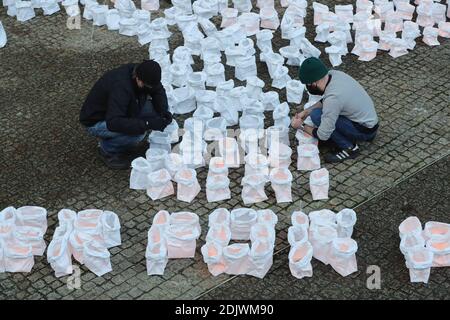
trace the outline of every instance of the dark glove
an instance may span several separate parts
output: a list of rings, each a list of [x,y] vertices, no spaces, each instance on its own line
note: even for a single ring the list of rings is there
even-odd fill
[[[171,113],[167,111],[165,111],[164,113],[163,111],[162,118],[167,122],[165,123],[169,124],[173,121],[173,117]]]

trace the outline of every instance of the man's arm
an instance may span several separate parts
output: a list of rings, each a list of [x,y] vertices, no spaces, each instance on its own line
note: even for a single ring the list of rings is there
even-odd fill
[[[159,86],[154,87],[150,95],[152,99],[152,103],[155,109],[159,114],[163,114],[168,111],[168,102],[166,93],[164,88],[161,83],[157,85]]]
[[[336,122],[341,112],[342,108],[342,104],[338,98],[334,96],[330,96],[323,102],[323,106],[320,127],[312,129],[312,135],[317,138],[324,141],[328,140],[335,129]]]

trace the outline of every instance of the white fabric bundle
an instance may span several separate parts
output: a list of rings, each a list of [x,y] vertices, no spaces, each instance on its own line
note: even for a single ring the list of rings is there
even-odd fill
[[[207,86],[216,87],[218,83],[224,82],[225,80],[225,70],[223,64],[219,63],[213,63],[215,64],[208,65],[206,66],[205,71],[205,72],[207,76],[206,84]]]
[[[235,70],[235,77],[239,80],[244,81],[247,77],[252,76],[257,76],[257,74],[256,61],[255,56],[249,56],[245,57],[244,56],[236,58],[235,63],[236,61]],[[224,78],[223,81],[225,80]]]
[[[250,0],[233,0],[232,3],[233,1],[234,8],[238,9],[239,12],[250,12],[252,8],[252,4]]]
[[[256,43],[258,48],[262,51],[266,48],[272,51],[272,47],[273,31],[265,29],[264,30],[260,30],[256,35],[257,42]]]
[[[305,87],[300,81],[296,80],[292,80],[287,82],[286,87],[286,94],[287,100],[289,103],[293,103],[300,104],[302,100],[304,89]]]
[[[440,45],[439,40],[438,42],[439,29],[437,28],[427,26],[427,27],[424,28],[423,33],[423,42],[430,46],[435,46]]]
[[[408,2],[401,2],[397,4],[396,5],[396,13],[404,20],[412,20],[416,7]]]
[[[258,223],[267,224],[273,227],[273,229],[278,222],[278,218],[276,214],[270,209],[263,209],[257,211],[257,221]]]
[[[342,53],[342,48],[338,46],[332,45],[334,46],[327,47],[325,48],[325,52],[328,53],[330,62],[333,67],[340,66],[338,65],[342,64],[342,57],[341,59]]]
[[[270,178],[272,189],[274,190],[277,202],[278,203],[292,202],[292,190],[291,192],[292,180],[293,178],[291,172],[286,168],[278,167],[280,168],[273,168],[270,172]]]
[[[328,15],[329,11],[329,9],[326,5],[315,2],[313,2],[314,20],[314,25],[318,25],[322,23],[324,19],[324,16]]]
[[[403,27],[403,20],[401,16],[397,13],[395,12],[391,12],[393,13],[388,14],[386,18],[384,31],[385,30],[388,31],[398,32],[402,31]]]
[[[321,200],[328,199],[329,179],[329,173],[327,169],[326,168],[322,168],[322,169],[312,171],[310,175],[310,182],[309,180],[310,188],[313,200]]]
[[[275,30],[279,27],[280,23],[280,22],[277,11],[272,7],[262,7],[260,11],[261,24],[261,28],[265,28]]]
[[[189,113],[195,110],[196,106],[195,94],[193,90],[192,90],[188,87],[181,87],[173,90],[174,100],[175,100],[174,113],[178,114],[182,114]]]
[[[353,5],[351,4],[347,5],[335,5],[335,12],[339,19],[347,23],[353,23]]]
[[[226,267],[226,273],[232,275],[247,274],[249,267],[249,256],[250,248],[247,243],[236,243],[223,248],[223,256]]]
[[[17,240],[22,243],[26,245],[30,245],[32,249],[32,254],[35,256],[41,256],[45,252],[46,244],[43,238],[43,234],[40,228],[25,226],[19,227],[21,226],[15,226],[14,230],[12,235],[14,240]]]
[[[214,117],[206,121],[205,125],[205,129],[204,138],[207,141],[212,141],[219,140],[225,137],[226,135],[226,128],[227,124],[225,119],[221,117]]]
[[[160,149],[148,149],[146,153],[146,160],[149,162],[152,169],[151,171],[154,171],[165,168],[165,163],[168,152],[166,150]],[[145,167],[145,163],[143,166]]]
[[[219,275],[225,272],[226,266],[223,259],[222,246],[214,242],[206,242],[201,248],[201,252],[203,256],[203,261],[207,264],[209,272],[214,276]]]
[[[246,91],[249,98],[259,99],[262,93],[262,89],[264,86],[264,81],[255,76],[251,76],[246,78]]]
[[[277,105],[278,106],[280,103],[279,96],[278,92],[274,91],[270,91],[268,92],[263,92],[260,97],[260,101],[262,102],[265,111],[273,111]]]
[[[96,241],[90,241],[83,244],[83,261],[86,267],[95,274],[99,277],[113,270],[112,269],[110,259],[110,254],[106,248],[103,245]]]
[[[168,258],[192,258],[195,256],[196,242],[200,234],[199,230],[188,225],[180,224],[171,224],[166,232],[167,238],[167,242]]]
[[[291,161],[292,149],[287,145],[283,143],[277,142],[272,144],[271,145],[269,149],[269,159],[270,167],[273,168],[289,168]]]
[[[376,56],[379,44],[375,41],[369,41],[364,43],[361,49],[358,60],[363,61],[369,61],[373,60]]]
[[[309,171],[313,170],[320,169],[320,162],[319,151],[317,145],[311,144],[298,145],[297,150],[298,154],[297,167],[298,170],[302,170]]]
[[[146,259],[147,275],[163,275],[166,266],[168,261],[167,249],[165,245],[161,243],[153,243],[149,242],[146,248],[146,251],[145,255]]]
[[[433,2],[431,1],[423,1],[416,7],[417,15],[416,22],[422,27],[431,27],[434,25],[433,10]]]
[[[313,257],[320,261],[326,265],[330,263],[330,253],[333,240],[337,237],[337,232],[335,227],[326,225],[325,226],[312,224],[310,228],[309,240],[313,247]]]
[[[279,67],[283,66],[284,62],[284,57],[279,54],[271,52],[268,53],[264,55],[265,61],[266,64],[269,72],[270,77],[273,78],[274,73],[275,75],[275,70]]]
[[[201,188],[199,184],[197,178],[195,169],[183,169],[178,171],[174,179],[177,183],[177,199],[181,201],[192,202],[199,192]]]
[[[33,227],[37,228],[42,231],[42,234],[45,234],[47,229],[47,211],[45,208],[36,206],[24,206],[17,209],[14,214],[15,216],[15,225],[18,226]]]
[[[438,26],[439,32],[439,36],[446,38],[450,38],[450,22],[439,22]],[[1,43],[0,46],[1,48]],[[450,9],[450,6],[449,7]]]
[[[228,167],[225,162],[225,159],[221,157],[212,157],[210,160],[209,164],[208,177],[217,176],[228,176]]]
[[[421,35],[420,29],[418,24],[414,22],[410,21],[405,21],[402,33],[402,39],[406,41],[407,47],[410,50],[414,49],[416,43],[415,39]]]
[[[432,5],[432,13],[434,24],[438,24],[442,22],[446,22],[446,12],[447,8],[445,4],[438,3],[434,2]]]
[[[149,136],[148,139],[150,145],[149,150],[159,149],[162,150],[166,151],[167,153],[171,152],[171,137],[168,132],[156,131],[152,131]]]
[[[250,153],[244,158],[245,162],[245,176],[254,175],[263,175],[268,176],[269,174],[268,160],[264,155],[257,153]]]
[[[311,261],[313,254],[313,248],[307,240],[306,242],[299,242],[292,245],[289,254],[289,268],[293,276],[298,279],[301,279],[305,277],[312,277],[313,273],[312,268]]]
[[[450,224],[442,223],[440,222],[430,221],[426,223],[425,224],[425,225],[423,233],[425,240],[445,240],[450,238]],[[418,229],[416,229],[417,233]]]
[[[433,252],[433,262],[432,267],[449,267],[450,265],[450,238],[446,238],[448,239],[431,239],[427,241],[426,246],[427,248]]]
[[[206,186],[206,194],[208,202],[214,202],[226,200],[231,198],[231,193],[229,185],[230,181],[228,177],[223,175],[216,175],[207,177]]]
[[[314,41],[324,43],[328,41],[328,37],[330,32],[330,25],[326,23],[322,23],[322,24],[317,25],[315,31],[316,29],[316,36],[314,39]]]
[[[269,155],[279,158],[285,154],[286,154],[285,149],[282,145],[289,146],[290,143],[289,138],[289,128],[282,126],[272,126],[266,129],[265,140],[265,145],[268,150],[269,148]],[[270,150],[273,145],[273,150]]]
[[[295,245],[297,243],[304,243],[308,241],[308,232],[307,228],[295,226],[292,226],[288,228],[288,241],[291,247]]]
[[[420,221],[417,217],[413,216],[411,216],[404,220],[399,226],[399,234],[401,239],[406,236],[413,235],[413,234],[417,235],[421,235],[422,233],[422,225]]]
[[[210,227],[210,228],[215,225],[222,225],[228,227],[230,226],[230,212],[225,208],[218,208],[213,211],[208,217],[208,227]]]
[[[144,10],[151,11],[155,11],[159,10],[160,7],[159,0],[141,0],[141,8]]]
[[[230,216],[230,221],[231,239],[236,240],[250,240],[250,235],[251,227],[256,223],[257,219],[257,213],[255,210],[248,208],[241,208],[237,209],[232,209]]]
[[[41,5],[43,10],[43,14],[46,15],[51,15],[55,13],[60,11],[60,7],[57,0],[41,0]],[[1,44],[0,46],[1,48]]]
[[[238,24],[240,24],[245,31],[245,34],[247,37],[255,35],[260,29],[260,15],[253,12],[245,12],[238,16]]]
[[[329,260],[330,264],[334,270],[344,277],[349,275],[352,273],[357,272],[357,263],[355,254],[358,248],[356,241],[350,238],[335,238],[332,242],[330,250],[330,258]]]
[[[301,64],[305,58],[300,52],[299,48],[295,46],[289,45],[291,46],[281,47],[279,51],[282,56],[287,59],[286,64],[288,65],[297,66],[301,65]]]
[[[390,50],[389,55],[393,57],[394,58],[404,55],[408,53],[408,46],[407,42],[403,39],[400,39],[396,38],[391,41],[390,48],[391,46]]]
[[[164,231],[169,227],[170,223],[170,214],[169,212],[164,210],[161,210],[157,212],[153,218],[152,223],[152,228],[157,227],[160,229],[158,230]]]
[[[240,160],[239,147],[237,142],[235,138],[225,137],[224,138],[219,140],[218,145],[219,143],[219,152],[220,156],[224,159],[225,163],[226,166],[230,168],[236,168],[240,166]]]
[[[284,102],[277,106],[276,106],[273,112],[274,125],[277,126],[282,126],[288,128],[290,125],[289,110],[290,112],[289,106],[287,102]]]
[[[300,228],[306,231],[308,231],[309,227],[309,219],[308,215],[307,215],[301,211],[294,211],[291,216],[291,222],[294,228]]]
[[[220,27],[223,28],[225,28],[237,23],[238,10],[235,8],[225,8],[225,9],[221,11],[222,20],[221,23]]]
[[[65,0],[61,2],[64,7],[66,12],[69,17],[74,17],[80,15],[80,10],[78,2],[78,0]]]
[[[168,170],[164,168],[150,173],[148,176],[148,185],[146,189],[147,194],[153,201],[158,200],[171,195],[174,194],[174,188],[171,180],[171,176]]]
[[[338,237],[343,238],[351,238],[353,233],[353,228],[356,223],[356,219],[357,220],[355,211],[351,209],[344,209],[340,211],[339,211],[336,216],[337,228]]]
[[[132,18],[121,18],[121,19],[119,23],[119,34],[127,36],[135,36],[137,33],[137,29],[138,25],[136,19]]]
[[[407,235],[402,238],[400,244],[400,249],[403,255],[406,257],[409,251],[419,248],[424,248],[425,246],[425,241],[421,234],[412,234],[411,235]]]
[[[252,241],[251,248],[249,254],[249,265],[248,269],[247,274],[262,279],[267,273],[271,267],[273,263],[273,244],[269,242],[262,240]]]
[[[206,242],[214,242],[218,244],[222,247],[224,247],[228,245],[231,239],[231,232],[229,226],[224,224],[213,224],[208,231],[207,235],[206,236]]]
[[[318,145],[318,139],[310,135],[302,130],[297,130],[297,131],[295,136],[297,140],[299,145],[306,144],[313,144]]]
[[[55,277],[60,277],[74,273],[73,272],[71,257],[71,252],[68,246],[68,238],[54,238],[50,243],[47,252],[47,260],[50,264],[52,268],[55,272]]]
[[[430,249],[426,248],[418,248],[416,249],[411,249],[408,253],[406,257],[406,265],[409,270],[410,277],[410,281],[414,283],[419,282],[428,283],[429,278],[432,264],[433,264],[433,253]]]
[[[201,228],[198,215],[192,212],[184,211],[180,211],[182,212],[175,212],[170,215],[170,225],[181,225],[189,227],[197,230],[200,235],[201,231]]]
[[[242,180],[241,185],[243,186],[242,191],[242,198],[245,205],[266,201],[268,198],[264,190],[265,185],[267,182],[267,176],[260,174],[254,174],[252,175],[244,176]]]

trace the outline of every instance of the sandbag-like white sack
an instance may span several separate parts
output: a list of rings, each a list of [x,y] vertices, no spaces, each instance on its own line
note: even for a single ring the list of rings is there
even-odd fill
[[[226,64],[230,66],[236,66],[236,60],[239,58],[245,57],[245,55],[246,53],[244,48],[238,46],[234,46],[234,44],[231,46],[226,47],[225,51],[226,59]]]
[[[313,254],[313,248],[307,240],[306,242],[299,242],[292,245],[289,254],[289,268],[293,276],[298,279],[301,279],[305,277],[312,277],[313,272],[312,269],[311,261]]]
[[[263,129],[264,125],[263,120],[263,118],[255,115],[244,115],[240,117],[239,121],[239,125],[241,129],[241,130],[252,129]]]
[[[401,32],[403,28],[403,20],[401,16],[396,12],[390,12],[386,17],[385,25],[384,30],[395,32]]]
[[[273,227],[273,229],[278,222],[278,218],[276,214],[270,209],[263,209],[257,211],[257,222],[260,223],[267,224]]]
[[[169,69],[171,74],[172,80],[172,85],[176,86],[177,87],[182,87],[186,85],[187,85],[189,70],[186,64],[179,63],[175,63],[171,65]]]
[[[73,230],[73,226],[71,226],[68,224],[64,224],[60,225],[56,228],[54,233],[53,235],[53,239],[64,238],[66,238],[68,241],[71,235]]]
[[[221,15],[222,19],[220,27],[223,28],[225,28],[237,23],[238,10],[235,8],[225,8],[222,12],[221,10]]]
[[[440,45],[439,41],[438,40],[439,30],[440,29],[429,26],[427,27],[425,27],[423,31],[423,42],[430,46],[435,46]]]
[[[15,5],[16,11],[16,17],[18,21],[23,22],[24,22],[31,19],[35,17],[35,14],[34,9],[32,6],[32,2],[30,1],[16,1]],[[79,8],[78,10],[78,15],[79,13]],[[67,6],[66,9],[67,11]]]
[[[439,24],[441,22],[445,22],[446,20],[446,14],[447,8],[445,4],[437,3],[435,1],[432,5],[432,12],[433,20],[435,24]]]
[[[311,144],[302,144],[297,147],[298,156],[297,165],[297,170],[304,171],[308,171],[320,169],[320,162],[319,151],[317,145]]]
[[[208,225],[210,228],[215,225],[223,225],[229,227],[230,225],[230,211],[225,208],[220,208],[216,209],[209,215],[208,220]]]
[[[291,81],[291,79],[288,74],[289,71],[287,67],[283,66],[279,66],[273,71],[272,78],[272,87],[279,89],[282,89],[286,87],[287,83],[287,82]]]
[[[241,26],[245,32],[245,34],[247,37],[255,35],[260,29],[260,15],[253,12],[245,12],[238,16],[238,22]]]
[[[6,271],[5,268],[4,250],[4,247],[5,245],[3,241],[0,241],[0,273],[2,273]]]
[[[119,23],[119,34],[127,36],[134,36],[137,34],[137,30],[138,24],[136,19],[132,18],[121,18],[121,19]]]
[[[155,244],[160,243],[165,245],[167,242],[167,236],[166,231],[170,225],[170,223],[167,227],[163,225],[152,225],[147,234],[147,239],[149,244],[150,243]]]
[[[215,242],[207,242],[201,247],[201,251],[203,258],[204,262],[207,264],[209,272],[214,276],[224,273],[226,269],[226,266],[223,259],[222,249],[221,245]]]
[[[287,145],[283,143],[275,142],[276,143],[271,143],[269,149],[269,163],[271,168],[289,168],[291,161],[292,149]]]
[[[262,89],[264,86],[264,81],[255,76],[251,76],[246,78],[246,91],[249,98],[259,99],[262,93]]]
[[[251,227],[256,223],[257,219],[257,213],[255,210],[248,208],[238,208],[240,209],[235,209],[231,211],[230,218],[230,222],[231,238],[234,240],[250,240],[250,235]]]
[[[357,0],[356,3],[356,13],[363,12],[367,12],[371,14],[372,12],[373,6],[373,2],[369,0]]]
[[[413,216],[410,216],[400,223],[399,228],[399,232],[400,238],[402,238],[407,235],[418,234],[418,235],[422,234],[422,225],[420,221],[417,217]]]
[[[68,224],[69,226],[73,228],[74,223],[77,217],[77,213],[75,211],[68,209],[61,209],[58,213],[58,221],[60,225]]]
[[[12,222],[8,222],[5,221],[1,222],[0,223],[0,241],[5,241],[13,239],[13,237],[14,231],[16,227]]]
[[[409,270],[410,277],[410,281],[414,283],[419,282],[428,283],[429,278],[432,264],[433,264],[433,253],[430,249],[426,248],[416,248],[418,249],[413,249],[409,251],[406,257],[406,265]]]
[[[277,106],[276,106],[273,112],[274,126],[280,126],[288,128],[290,124],[291,121],[289,117],[289,113],[290,109],[288,103],[284,102]]]
[[[390,50],[392,41],[395,39],[396,39],[396,33],[391,31],[382,31],[382,32],[379,39],[380,39],[378,48],[381,50],[388,51]]]
[[[260,96],[260,101],[262,102],[265,111],[273,111],[280,103],[278,92],[274,91],[271,91],[267,92],[263,92]]]
[[[290,246],[294,246],[297,243],[304,243],[308,241],[308,230],[303,227],[293,226],[292,226],[288,228],[288,241],[290,245]]]
[[[291,222],[294,228],[301,228],[307,231],[308,231],[309,227],[309,217],[304,212],[300,211],[294,211],[291,216]]]
[[[446,267],[450,266],[450,238],[441,240],[432,239],[428,240],[426,244],[426,247],[433,252],[433,262],[432,267]]]
[[[225,80],[225,71],[224,67],[222,63],[215,63],[210,65],[206,65],[206,66],[205,70],[207,75],[206,84],[207,86],[216,87],[218,83],[224,82]]]
[[[326,48],[325,47],[325,52],[328,53],[330,62],[333,67],[340,66],[338,65],[342,64],[342,57],[341,59],[342,53],[342,49],[339,47],[334,45]]]
[[[425,241],[421,234],[411,234],[410,235],[406,235],[401,239],[400,244],[400,250],[405,257],[407,256],[408,252],[414,249],[423,248],[425,247]]]
[[[297,130],[295,136],[297,140],[299,145],[306,144],[311,144],[318,145],[318,139],[310,135],[304,131],[302,130]]]
[[[44,208],[36,206],[25,206],[18,208],[15,213],[16,217],[15,222],[17,226],[23,226],[36,227],[42,230],[43,234],[45,234],[47,227],[47,210]]]
[[[334,270],[344,277],[349,275],[352,273],[357,272],[357,263],[355,254],[358,248],[356,241],[350,238],[337,238],[333,239],[330,252],[330,264]]]
[[[132,161],[131,165],[132,169],[130,175],[130,189],[141,190],[145,190],[148,186],[148,174],[152,172],[153,170],[152,164],[149,161],[142,157],[138,157]]]
[[[15,227],[13,234],[14,239],[19,240],[20,242],[31,246],[33,255],[42,256],[46,248],[46,244],[43,238],[43,234],[41,229],[34,227],[29,227],[26,226],[22,227]]]
[[[252,175],[244,176],[241,183],[242,187],[242,194],[241,192],[242,199],[245,205],[266,201],[268,198],[266,194],[264,189],[265,185],[268,181],[267,176],[260,174],[254,174]]]
[[[151,243],[149,242],[147,246],[145,255],[146,259],[147,275],[163,275],[166,266],[168,261],[167,248],[163,243]]]
[[[16,210],[14,207],[10,206],[8,207],[7,207],[1,211],[0,212],[0,223],[6,223],[10,224],[15,225],[16,221]]]
[[[323,210],[311,211],[308,215],[311,227],[316,226],[330,226],[334,228],[337,228],[336,221],[337,216],[336,215],[333,211],[326,209],[321,209]]]
[[[257,76],[257,72],[255,56],[241,56],[236,58],[235,63],[235,77],[239,80],[243,81],[247,78],[251,76]]]
[[[351,238],[351,237],[353,233],[353,228],[356,223],[356,219],[357,220],[355,211],[351,209],[343,209],[336,214],[336,218],[338,237],[341,238]]]
[[[374,11],[381,21],[383,22],[386,20],[387,16],[393,12],[394,12],[394,7],[393,2],[387,1],[381,1],[383,2],[375,3],[374,7]]]
[[[177,143],[179,140],[179,126],[175,119],[173,119],[171,123],[167,126],[166,127],[163,132],[167,134],[170,138],[170,143]]]
[[[267,241],[261,240],[256,241],[252,243],[250,251],[248,255],[249,263],[247,274],[262,279],[267,273],[271,267],[273,263],[273,244]]]
[[[390,44],[390,50],[389,55],[393,57],[394,58],[404,55],[408,53],[408,43],[403,39],[393,39]]]
[[[118,9],[122,17],[128,18],[132,16],[133,13],[136,9],[136,7],[133,1],[129,0],[116,0],[114,3],[114,8]]]
[[[205,90],[205,86],[207,75],[203,72],[194,72],[189,74],[187,81],[188,86],[195,92],[197,92],[200,90]]]
[[[235,275],[246,274],[249,268],[249,256],[250,248],[247,243],[243,244],[244,243],[236,243],[223,248],[223,256],[224,262],[226,266],[226,273],[231,275]]]
[[[176,153],[170,153],[169,155],[168,153],[166,160],[165,167],[169,173],[172,179],[174,178],[177,172],[185,167],[182,156]]]
[[[224,247],[228,245],[231,239],[231,232],[230,228],[226,225],[222,224],[213,224],[208,231],[208,232],[206,236],[206,242],[214,242],[218,244],[222,247]]]
[[[325,5],[317,2],[313,2],[314,19],[313,23],[315,24],[313,25],[318,25],[324,22],[324,16],[328,15],[329,11],[329,10],[328,6]]]
[[[120,227],[121,229],[119,218],[114,212],[109,211],[105,211],[100,218],[100,220],[102,227],[102,232],[103,242],[107,249],[108,248],[121,245],[121,238]]]
[[[60,277],[71,274],[73,273],[73,269],[72,265],[71,254],[67,238],[54,238],[50,243],[47,252],[47,260],[52,268],[55,272],[55,277]]]
[[[201,120],[204,122],[213,118],[214,114],[214,110],[209,107],[206,107],[202,101],[202,105],[197,106],[197,110],[193,113],[193,117]],[[205,94],[210,91],[208,90],[203,90],[196,93],[196,97],[198,94],[198,100],[202,99],[203,98],[208,98],[207,95],[203,95],[201,94]]]
[[[287,82],[286,87],[286,94],[287,100],[289,103],[293,103],[300,104],[302,100],[304,89],[305,87],[300,81],[296,80],[292,80]]]
[[[314,200],[321,200],[328,199],[329,181],[329,173],[327,169],[326,168],[322,168],[322,169],[312,171],[310,175],[310,179],[309,183],[313,201]]]
[[[182,88],[177,88],[173,90],[174,97],[176,105],[174,107],[174,113],[178,114],[182,114],[189,113],[195,110],[196,106],[195,93],[188,87],[180,87]]]
[[[349,5],[335,5],[335,12],[339,19],[348,23],[352,23],[353,21],[353,5],[351,4],[347,4]]]
[[[260,9],[260,24],[261,28],[265,28],[275,30],[280,26],[280,22],[277,11],[276,11],[274,7],[265,7]]]
[[[226,131],[227,124],[225,119],[222,117],[215,117],[206,121],[205,125],[205,129],[204,138],[207,141],[214,141],[222,139],[226,136],[227,132]]]
[[[237,142],[235,138],[228,137],[224,137],[224,138],[219,140],[218,142],[219,146],[219,152],[220,156],[224,159],[224,164],[229,168],[236,168],[240,166],[240,160],[239,147]]]
[[[230,182],[229,177],[222,175],[216,175],[207,177],[206,186],[206,196],[208,202],[214,202],[226,200],[231,198],[231,191],[229,186]]]
[[[106,18],[108,10],[109,10],[107,5],[98,5],[96,6],[95,6],[91,9],[92,13],[93,21],[93,25],[98,26],[102,26],[106,24]]]
[[[328,41],[328,37],[330,33],[330,25],[327,23],[324,23],[317,25],[315,31],[316,29],[316,36],[314,39],[314,41],[318,42],[325,43]]]
[[[106,247],[102,244],[94,240],[94,241],[85,242],[83,246],[83,261],[85,265],[89,270],[95,274],[100,277],[109,272],[112,271],[112,268],[110,260],[110,254]]]
[[[292,193],[291,189],[292,185],[292,180],[293,178],[291,172],[286,168],[273,168],[270,172],[269,178],[271,182],[272,189],[274,190],[277,202],[278,203],[292,202]]]
[[[175,212],[171,214],[170,219],[170,225],[181,225],[188,226],[197,230],[199,234],[201,233],[201,229],[198,215],[194,213],[185,211],[180,211],[182,212]]]
[[[141,0],[141,7],[143,10],[152,11],[157,11],[160,7],[159,0]]]
[[[31,245],[15,240],[11,239],[3,243],[4,247],[3,249],[4,259],[4,266],[6,272],[23,272],[27,273],[30,272],[34,264],[34,258]]]
[[[44,15],[51,15],[55,13],[60,11],[60,7],[57,0],[42,0],[41,3]]]
[[[98,2],[95,0],[85,0],[85,3],[83,13],[83,18],[85,18],[87,20],[91,20],[93,19],[92,8],[98,5]]]
[[[311,225],[309,237],[309,241],[310,241],[313,247],[313,257],[320,261],[326,265],[328,265],[330,261],[330,252],[333,240],[337,237],[337,233],[336,229],[330,226]]]
[[[268,176],[269,174],[268,159],[263,155],[259,153],[250,153],[244,158],[245,162],[245,176],[248,176],[258,174]]]
[[[69,240],[69,245],[70,251],[74,258],[81,264],[84,264],[83,253],[84,244],[88,242],[93,240],[93,239],[92,235],[76,230],[74,230],[74,231],[70,233]]]
[[[396,9],[395,13],[396,12],[403,20],[412,20],[416,7],[413,5],[408,2],[410,1],[403,1],[405,2],[400,2],[395,5]]]
[[[450,38],[450,22],[441,21],[443,22],[439,22],[438,26],[439,32],[439,36],[446,38]],[[450,9],[450,4],[449,7]],[[0,46],[1,48],[1,43]]]
[[[361,49],[361,54],[360,52],[358,60],[363,61],[369,61],[373,60],[376,56],[378,48],[378,43],[375,41],[371,41],[364,43],[364,44]]]
[[[254,243],[258,241],[264,241],[270,243],[273,247],[275,244],[275,230],[274,226],[271,225],[266,223],[255,223],[251,228],[250,235],[250,239],[252,243]]]
[[[262,51],[264,50],[262,49],[269,49],[269,51],[272,51],[272,47],[273,31],[265,29],[258,32],[256,35],[257,42],[256,43],[258,48]]]
[[[166,159],[168,154],[167,150],[162,149],[158,148],[149,148],[146,153],[145,155],[146,160],[150,163],[151,169],[152,170],[149,170],[147,174],[154,171],[159,170],[164,168],[165,166]],[[144,163],[144,168],[146,168],[144,171],[147,172],[147,168],[146,167]]]
[[[260,151],[260,145],[259,140],[261,137],[261,133],[265,132],[263,131],[265,130],[256,129],[244,129],[246,130],[242,130],[239,136],[240,143],[245,153],[250,154],[258,154]]]
[[[423,235],[426,241],[427,240],[431,239],[434,240],[441,240],[450,239],[450,224],[442,223],[440,222],[430,221],[426,223],[425,222],[424,232],[423,230]],[[418,232],[417,228],[414,233]]]
[[[225,162],[225,160],[221,157],[212,157],[210,160],[208,173],[208,177],[219,176],[228,176],[228,167]]]
[[[266,129],[265,136],[265,142],[264,144],[267,149],[269,149],[269,160],[272,155],[273,160],[278,157],[280,161],[285,156],[289,157],[289,165],[290,163],[290,156],[292,152],[291,148],[289,147],[290,143],[289,138],[289,128],[282,126],[275,126],[275,125]],[[271,163],[271,166],[281,166],[279,165],[275,165]]]
[[[264,108],[263,104],[256,99],[250,98],[249,98],[245,96],[242,101],[243,111],[242,115],[244,116],[249,115],[253,115],[263,119],[265,118],[264,113]]]
[[[168,258],[192,258],[195,256],[196,242],[200,234],[199,230],[188,225],[178,224],[173,224],[169,226],[166,232],[167,242]]]
[[[154,201],[161,199],[174,194],[174,188],[171,180],[171,176],[167,169],[161,169],[156,171],[155,171],[148,174],[148,184],[146,190],[147,195]]]
[[[189,0],[173,0],[172,2],[173,6],[177,9],[177,12],[186,13],[192,13],[192,2]]]
[[[416,7],[417,15],[416,21],[420,26],[425,27],[431,27],[434,25],[433,10],[433,2],[431,1],[423,1]]]
[[[152,228],[153,226],[161,228],[161,230],[166,230],[170,224],[170,215],[168,211],[164,210],[159,210],[155,215],[152,221]]]

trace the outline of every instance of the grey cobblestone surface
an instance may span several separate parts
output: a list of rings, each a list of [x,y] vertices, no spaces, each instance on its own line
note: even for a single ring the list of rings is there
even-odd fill
[[[190,210],[200,215],[203,232],[198,248],[203,244],[206,231],[207,215],[217,207],[242,207],[240,180],[243,175],[243,167],[231,171],[232,199],[224,203],[207,203],[204,188],[207,169],[197,170],[203,190],[191,205],[172,198],[153,202],[144,193],[128,189],[129,171],[116,172],[106,169],[97,157],[94,140],[88,137],[78,122],[79,109],[90,87],[103,72],[119,64],[142,60],[148,56],[147,46],[140,47],[135,38],[128,38],[92,25],[83,19],[80,30],[68,30],[65,26],[66,16],[62,13],[44,18],[41,13],[29,22],[20,23],[6,15],[4,8],[0,8],[0,16],[8,36],[8,45],[0,50],[0,202],[0,208],[12,205],[17,207],[30,204],[45,206],[49,211],[49,229],[45,240],[50,241],[56,225],[56,214],[62,207],[77,210],[95,207],[115,211],[121,218],[123,245],[111,250],[113,271],[99,279],[81,266],[82,289],[70,291],[66,286],[67,277],[56,279],[44,256],[37,258],[31,274],[0,274],[0,299],[128,299],[169,299],[194,298],[227,280],[230,276],[211,277],[198,251],[194,259],[170,261],[163,276],[147,276],[145,266],[146,234],[154,214],[161,209],[172,211]],[[254,207],[271,209],[278,214],[276,251],[286,246],[286,233],[291,212],[301,208],[307,211],[323,208],[337,210],[358,205],[423,167],[448,154],[448,140],[450,77],[448,66],[450,59],[450,41],[441,38],[441,46],[430,48],[419,40],[416,49],[405,56],[395,59],[382,52],[372,62],[361,62],[351,55],[344,57],[344,64],[338,67],[360,81],[374,99],[381,121],[379,133],[373,144],[362,144],[362,154],[357,160],[335,165],[326,165],[331,177],[329,200],[313,202],[308,189],[308,174],[295,171],[296,156],[293,157],[293,203],[277,205],[272,190],[267,186],[268,201]],[[353,281],[350,276],[342,286],[333,282],[333,277],[325,273],[319,284],[311,284],[311,289],[320,292],[325,288],[333,294],[351,294],[345,283]],[[356,240],[381,245],[376,234],[364,234],[356,227]],[[394,297],[402,298],[406,295],[402,290],[406,280],[403,276],[395,280],[398,288]],[[258,67],[260,77],[268,84],[270,83],[265,65],[260,63]],[[274,40],[275,49],[287,45],[277,30]],[[310,11],[306,22],[308,39],[313,39]],[[181,43],[180,35],[175,33],[170,43],[172,49]],[[369,263],[381,263],[383,256],[368,255]],[[275,259],[274,270],[286,262],[285,256]],[[358,212],[361,225],[365,223],[365,212]],[[291,77],[297,74],[295,68],[290,68]],[[397,241],[395,233],[385,236]],[[270,114],[266,119],[266,126],[272,122]],[[252,281],[257,286],[263,286],[265,282]],[[429,295],[439,297],[440,293],[434,291]],[[233,71],[227,67],[227,79]],[[285,94],[281,90],[280,99],[285,100]],[[295,146],[294,132],[290,141]],[[201,69],[201,63],[194,68]]]

